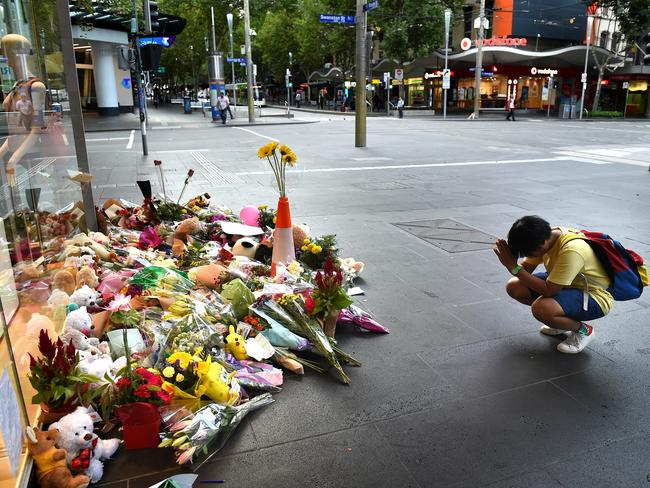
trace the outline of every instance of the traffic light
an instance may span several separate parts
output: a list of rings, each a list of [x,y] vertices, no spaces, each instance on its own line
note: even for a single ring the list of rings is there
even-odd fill
[[[144,0],[144,6],[145,32],[149,34],[157,32],[159,28],[159,7],[157,1],[148,0]]]
[[[643,60],[643,64],[646,65],[650,65],[650,32],[648,32],[644,37],[645,42],[646,40],[646,45],[645,54]]]
[[[291,72],[287,67],[285,77],[285,81],[286,87],[291,87],[292,85],[292,80],[291,82],[292,76]]]

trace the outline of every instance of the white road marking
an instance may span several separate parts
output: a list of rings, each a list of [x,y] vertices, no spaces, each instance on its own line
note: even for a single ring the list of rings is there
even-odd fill
[[[165,150],[151,151],[149,152],[153,154],[172,153],[187,153],[188,151],[199,152],[207,152],[210,150],[208,149],[185,149],[181,150]]]
[[[275,142],[279,142],[279,140],[256,132],[252,130],[240,127],[231,127],[234,129],[241,130],[250,133],[259,137],[267,139]]]
[[[565,160],[568,158],[559,156],[552,158],[528,159],[492,161],[479,161],[451,163],[433,163],[423,164],[401,165],[372,166],[360,167],[319,168],[315,169],[307,169],[300,171],[306,173],[320,173],[333,172],[356,171],[382,170],[397,169],[409,169],[426,168],[443,167],[466,166],[491,165],[531,163],[546,162],[551,162]],[[256,171],[252,172],[239,172],[234,174],[238,176],[251,175],[258,175],[271,174],[271,171]]]
[[[393,160],[393,158],[387,157],[363,157],[359,158],[351,158],[352,160],[357,161],[386,161]]]
[[[126,144],[126,149],[131,149],[133,146],[134,142],[135,130],[131,130],[127,145]]]
[[[210,179],[213,184],[215,182],[229,184],[237,184],[242,182],[237,178],[236,178],[231,174],[227,173],[220,169],[217,165],[213,163],[204,155],[192,150],[191,155],[202,168]]]
[[[116,137],[114,138],[102,138],[86,139],[87,142],[104,142],[113,141],[126,140],[130,138],[124,137]]]
[[[176,129],[180,129],[183,127],[181,126],[165,126],[163,127],[152,127],[149,129],[154,130],[159,130]]]
[[[600,161],[602,163],[615,163],[646,167],[648,166],[648,162],[617,157],[612,157],[602,156],[585,152],[569,151],[556,151],[555,154],[560,154],[568,157],[572,159],[577,158]]]
[[[69,146],[69,142],[66,135],[64,134],[62,134],[62,138],[64,142],[65,146]]]

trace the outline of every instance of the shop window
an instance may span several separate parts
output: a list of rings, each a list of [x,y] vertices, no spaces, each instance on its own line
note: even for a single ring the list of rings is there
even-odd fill
[[[33,0],[29,2],[2,2],[0,21],[0,90],[2,97],[0,156],[0,316],[0,397],[5,407],[8,396],[16,399],[19,414],[11,413],[12,429],[21,431],[19,443],[3,434],[0,444],[0,486],[19,486],[28,466],[22,443],[22,431],[26,423],[34,425],[38,422],[39,406],[31,403],[33,391],[27,379],[29,364],[28,353],[35,354],[39,326],[35,330],[30,320],[35,313],[51,316],[53,329],[60,329],[63,318],[54,316],[48,304],[52,270],[48,268],[48,257],[60,251],[61,239],[86,230],[80,183],[71,179],[71,173],[78,170],[69,93],[76,92],[67,86],[76,78],[65,76],[56,0]]]
[[[612,38],[611,50],[615,52],[617,52],[621,49],[620,44],[622,36],[621,33],[615,32],[617,33],[613,33]]]
[[[608,48],[609,36],[609,32],[605,31],[600,34],[599,48],[600,47],[606,49]]]

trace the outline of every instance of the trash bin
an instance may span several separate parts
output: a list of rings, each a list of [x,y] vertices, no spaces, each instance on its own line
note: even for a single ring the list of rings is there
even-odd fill
[[[191,102],[191,98],[188,96],[184,96],[183,99],[184,114],[191,114],[192,112]]]

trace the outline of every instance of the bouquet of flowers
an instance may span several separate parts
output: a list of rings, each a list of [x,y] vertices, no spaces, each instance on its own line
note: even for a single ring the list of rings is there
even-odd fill
[[[253,398],[247,402],[234,407],[215,403],[211,403],[186,417],[170,425],[159,447],[173,447],[176,452],[178,465],[192,462],[201,454],[206,456],[194,470],[198,469],[223,447],[232,433],[246,415],[250,412],[270,404],[274,401],[270,393],[266,393]]]
[[[336,235],[331,234],[313,239],[305,239],[296,257],[298,261],[305,265],[312,270],[322,269],[328,256],[335,262],[338,260],[338,250],[336,240]]]
[[[265,229],[274,229],[276,222],[276,211],[268,207],[268,205],[259,205],[258,209],[260,213],[258,220],[258,224],[260,228]]]
[[[309,312],[313,315],[319,315],[322,317],[323,329],[326,335],[333,338],[335,334],[336,322],[339,314],[341,310],[346,308],[353,303],[343,287],[343,278],[340,270],[335,270],[331,256],[328,255],[322,271],[318,271],[315,278],[317,286],[308,301],[307,305]]]
[[[259,148],[257,154],[260,159],[266,158],[274,174],[280,195],[286,198],[286,166],[294,167],[297,163],[297,156],[288,146],[284,145],[278,148],[279,144],[275,141]]]

